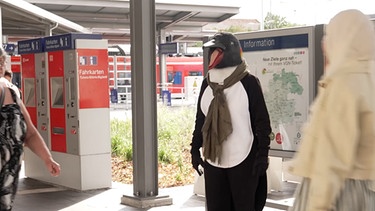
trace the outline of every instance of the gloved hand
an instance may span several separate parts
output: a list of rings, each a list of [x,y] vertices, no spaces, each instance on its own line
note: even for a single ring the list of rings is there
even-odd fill
[[[254,163],[253,174],[255,175],[262,176],[266,173],[266,169],[267,171],[269,165],[269,161],[268,157],[264,156],[257,156],[255,161]]]
[[[203,173],[201,169],[199,169],[199,165],[201,165],[203,167],[204,162],[201,157],[200,152],[199,150],[191,150],[192,160],[192,165],[193,167],[197,172],[200,177]]]

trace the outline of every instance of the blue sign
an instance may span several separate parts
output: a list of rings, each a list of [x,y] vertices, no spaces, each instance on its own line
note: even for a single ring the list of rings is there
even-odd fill
[[[3,45],[3,49],[7,52],[14,52],[14,51],[16,47],[16,45],[14,44],[4,43]]]
[[[44,41],[45,51],[53,51],[60,50],[75,49],[75,40],[80,39],[102,39],[102,36],[99,34],[88,34],[74,33],[70,33],[68,34],[58,35],[47,37],[44,38]]]
[[[118,103],[118,93],[117,89],[112,88],[110,91],[110,97],[111,103]]]
[[[297,35],[292,35],[282,36],[270,37],[258,38],[242,40],[239,40],[242,48],[243,52],[255,51],[268,50],[285,49],[290,48],[299,48],[308,47],[308,34],[301,34]]]
[[[164,105],[171,106],[171,92],[168,90],[163,90],[162,93],[162,101]]]
[[[36,38],[38,39],[33,39],[18,41],[18,53],[20,54],[24,54],[39,53],[44,51],[43,46],[43,38]]]
[[[159,44],[159,53],[164,54],[173,54],[178,52],[177,49],[177,43],[175,42],[171,43],[165,43]]]

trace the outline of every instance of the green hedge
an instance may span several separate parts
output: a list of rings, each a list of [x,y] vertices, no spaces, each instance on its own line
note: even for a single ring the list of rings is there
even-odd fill
[[[157,118],[158,140],[158,161],[166,163],[173,163],[177,162],[182,167],[183,163],[182,152],[190,149],[191,136],[195,121],[195,114],[196,110],[195,107],[171,107],[160,105],[162,106],[158,106]],[[127,161],[132,161],[132,122],[131,118],[125,120],[111,119],[111,141],[112,155],[120,157]]]

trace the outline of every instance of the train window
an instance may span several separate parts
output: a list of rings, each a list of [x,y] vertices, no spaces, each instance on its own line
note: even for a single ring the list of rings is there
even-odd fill
[[[125,80],[117,80],[117,85],[125,85]]]
[[[122,86],[117,88],[119,94],[120,93],[131,93],[131,87],[128,87]]]
[[[131,72],[118,72],[117,75],[118,78],[131,78]]]
[[[117,75],[118,78],[125,78],[125,73],[123,72],[118,72]]]
[[[174,73],[172,72],[168,72],[167,78],[168,76],[167,82],[169,83],[173,83],[174,81]]]
[[[189,71],[189,76],[202,76],[202,71]]]
[[[117,79],[117,84],[120,85],[131,85],[131,80],[127,79],[119,79],[118,81]]]
[[[126,93],[126,87],[118,87],[118,93]]]

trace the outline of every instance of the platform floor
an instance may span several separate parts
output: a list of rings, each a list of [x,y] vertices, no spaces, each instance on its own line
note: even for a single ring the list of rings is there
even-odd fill
[[[193,185],[190,185],[163,189],[159,189],[159,196],[167,196],[172,198],[173,204],[168,206],[155,207],[147,209],[136,208],[120,204],[122,195],[132,196],[133,186],[119,183],[112,183],[112,188],[104,189],[100,190],[82,191],[73,190],[48,184],[28,178],[21,178],[19,182],[19,190],[15,200],[13,211],[27,211],[31,210],[40,211],[124,211],[174,211],[179,210],[190,211],[205,211],[205,201],[204,197],[193,194]],[[269,198],[267,201],[267,206],[263,211],[277,211],[286,210],[291,201],[295,185],[287,183],[284,191],[269,194]]]
[[[194,194],[194,186],[190,185],[163,189],[159,189],[159,196],[167,196],[172,199],[173,204],[168,206],[156,207],[145,209],[141,209],[128,206],[121,204],[121,199],[123,195],[128,196],[133,196],[133,185],[124,184],[113,182],[111,188],[99,190],[83,191],[74,190],[52,185],[25,177],[22,168],[20,177],[18,193],[15,200],[13,211],[176,211],[180,210],[185,211],[205,211],[205,198]],[[295,183],[283,182],[281,191],[277,192],[271,192],[268,197],[266,207],[263,211],[279,211],[286,210],[293,203],[293,195],[296,185]],[[131,110],[124,109],[122,104],[115,108],[111,107],[111,118],[117,118],[124,119],[131,116]],[[171,102],[176,106],[177,102]]]

